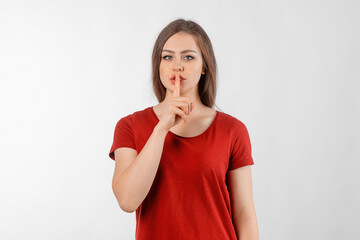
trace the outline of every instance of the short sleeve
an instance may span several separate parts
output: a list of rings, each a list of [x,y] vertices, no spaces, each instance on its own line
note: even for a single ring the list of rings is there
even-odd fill
[[[117,148],[122,147],[127,147],[132,148],[136,150],[136,148],[133,131],[131,124],[131,119],[129,114],[128,116],[121,118],[117,123],[115,127],[113,139],[113,142],[109,153],[109,157],[114,160],[115,160],[114,152]]]
[[[245,125],[240,121],[238,121],[233,128],[234,133],[233,137],[234,137],[231,154],[230,157],[229,162],[229,166],[228,170],[232,170],[241,167],[248,165],[252,165],[254,164],[252,156],[251,144],[249,134]]]

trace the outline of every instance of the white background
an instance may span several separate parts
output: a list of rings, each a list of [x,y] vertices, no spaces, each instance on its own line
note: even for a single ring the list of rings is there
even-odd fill
[[[247,126],[250,136],[255,164],[252,168],[254,195],[261,239],[280,240],[327,239],[360,239],[359,216],[360,119],[359,81],[360,77],[360,5],[358,1],[322,1],[318,0],[294,1],[156,1],[10,1],[0,0],[0,7],[0,209],[0,239],[75,239],[134,239],[135,213],[126,213],[119,208],[111,188],[114,161],[108,157],[116,122],[123,116],[157,104],[151,83],[151,53],[156,38],[163,27],[179,17],[195,21],[203,27],[212,41],[218,65],[218,87],[216,103],[224,112],[236,117]]]

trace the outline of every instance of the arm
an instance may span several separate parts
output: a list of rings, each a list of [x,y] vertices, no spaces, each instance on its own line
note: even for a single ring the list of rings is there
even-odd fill
[[[251,166],[249,165],[229,171],[228,182],[228,188],[230,195],[233,220],[234,227],[237,235],[237,238],[241,240],[258,240],[259,236],[256,213],[255,208],[253,201]]]
[[[166,135],[168,131],[161,128],[158,124],[154,129],[151,135],[146,143],[140,153],[136,157],[136,152],[132,155],[120,148],[115,150],[115,157],[116,163],[112,185],[113,191],[121,208],[128,213],[135,211],[144,200],[150,189],[156,174],[163,150],[164,142]]]

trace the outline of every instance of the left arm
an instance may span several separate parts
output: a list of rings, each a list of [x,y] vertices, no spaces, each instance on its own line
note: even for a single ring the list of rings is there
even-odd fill
[[[251,166],[249,165],[229,171],[228,180],[228,189],[230,194],[232,214],[233,218],[233,222],[236,233],[239,240],[258,240],[259,236],[257,220],[254,203],[253,202],[252,180],[251,171]]]

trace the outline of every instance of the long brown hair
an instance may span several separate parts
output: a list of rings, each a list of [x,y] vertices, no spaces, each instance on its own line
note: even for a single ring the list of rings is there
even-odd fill
[[[166,26],[159,34],[154,45],[152,56],[152,79],[154,92],[159,102],[161,102],[165,99],[166,89],[163,85],[160,79],[159,67],[161,60],[161,52],[166,41],[175,33],[182,32],[190,34],[194,37],[203,57],[203,67],[205,74],[200,77],[198,90],[201,101],[203,104],[211,108],[215,105],[217,78],[217,66],[212,44],[208,36],[201,26],[193,21],[180,18],[173,21]]]

